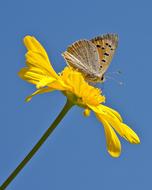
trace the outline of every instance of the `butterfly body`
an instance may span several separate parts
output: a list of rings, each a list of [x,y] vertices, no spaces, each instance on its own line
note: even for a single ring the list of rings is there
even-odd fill
[[[109,66],[113,56],[118,43],[118,36],[115,34],[107,34],[105,35],[99,36],[94,38],[90,40],[81,40],[77,41],[67,48],[67,50],[62,54],[68,65],[80,71],[84,76],[86,81],[91,82],[95,82],[95,83],[104,81],[104,75]]]

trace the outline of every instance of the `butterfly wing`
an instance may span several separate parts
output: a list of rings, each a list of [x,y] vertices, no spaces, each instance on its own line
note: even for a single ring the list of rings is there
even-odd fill
[[[86,77],[91,78],[95,80],[95,78],[100,77],[100,71],[99,73],[100,67],[100,61],[99,54],[97,48],[91,41],[85,40],[80,40],[78,41],[77,41],[67,48],[67,50],[62,54],[68,65],[69,65],[83,73]]]
[[[102,68],[101,70],[102,74],[104,74],[108,68],[109,66],[116,49],[118,44],[118,35],[116,34],[107,34],[99,36],[98,36],[92,39],[91,38],[91,42],[95,44],[98,50],[99,55],[100,59],[100,67]]]

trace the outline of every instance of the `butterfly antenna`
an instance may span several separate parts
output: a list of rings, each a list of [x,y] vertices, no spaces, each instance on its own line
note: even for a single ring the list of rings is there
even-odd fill
[[[118,75],[122,74],[122,71],[120,70],[112,72],[107,72],[107,74],[113,74],[116,75],[114,74]]]
[[[120,85],[124,85],[125,84],[121,81],[119,81],[113,77],[109,76],[106,76],[106,79],[111,79],[116,82],[116,83]]]

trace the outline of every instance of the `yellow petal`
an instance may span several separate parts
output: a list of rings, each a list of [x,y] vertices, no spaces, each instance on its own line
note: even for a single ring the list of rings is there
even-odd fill
[[[44,77],[36,84],[36,88],[41,88],[47,86],[51,83],[55,81],[56,81],[56,79],[51,77]]]
[[[32,94],[27,97],[26,97],[25,101],[28,102],[32,99],[32,97],[38,94],[43,94],[44,93],[53,91],[55,89],[49,88],[44,88],[36,90],[33,94]]]
[[[103,118],[107,121],[108,121],[109,124],[118,132],[120,136],[123,136],[123,129],[121,127],[121,122],[115,114],[109,110],[107,111],[103,105],[100,105],[96,107],[94,105],[94,107],[89,105],[90,108],[97,114],[102,118]]]
[[[122,129],[120,120],[116,117],[113,117],[109,114],[105,113],[99,116],[102,117],[106,120],[107,120],[108,123],[117,131],[119,135],[123,137],[124,131],[123,133],[123,129]]]
[[[52,72],[50,68],[50,63],[47,61],[46,60],[44,56],[39,53],[34,52],[30,51],[28,51],[25,55],[26,59],[26,63],[28,67],[32,67],[30,66],[34,67],[39,68],[43,71],[44,74],[45,72],[45,75],[49,75],[53,73]],[[54,71],[53,74],[54,76]],[[55,75],[56,77],[56,74]]]
[[[121,122],[118,118],[119,117],[115,115],[117,114],[113,114],[113,110],[112,109],[112,113],[110,109],[109,108],[106,112],[105,107],[106,106],[101,105],[96,107],[94,106],[95,107],[91,106],[88,106],[98,115],[98,119],[99,117],[101,121],[102,119],[106,120],[109,124],[109,125],[113,127],[120,136],[124,138],[131,143],[137,144],[140,143],[140,140],[136,133],[130,128],[125,124]]]
[[[35,37],[31,36],[27,36],[29,35],[25,36],[23,40],[25,45],[28,51],[29,50],[30,50],[34,52],[41,53],[42,53],[45,58],[49,60],[48,56],[44,48],[43,47],[38,41]]]
[[[68,89],[68,85],[67,87],[64,83],[64,81],[63,81],[59,78],[60,79],[53,81],[55,82],[49,83],[47,85],[48,87],[53,89],[56,90],[64,91]]]
[[[105,132],[106,139],[107,149],[109,153],[112,157],[119,157],[121,152],[121,144],[116,134],[112,128],[106,120],[102,119],[100,118],[102,117],[98,117],[97,115],[97,117],[103,124]]]
[[[136,144],[140,143],[140,140],[137,134],[129,127],[125,124],[120,122],[117,120],[107,115],[103,115],[100,117],[102,117],[107,120],[112,127],[117,131],[120,136],[124,138],[131,143]]]
[[[109,107],[104,105],[100,105],[105,111],[109,113],[114,115],[115,116],[122,122],[123,120],[120,114],[115,110]]]
[[[92,106],[94,105],[87,104],[88,107],[93,111],[98,114],[104,114],[104,112],[101,106],[102,105],[96,106]]]
[[[34,77],[34,76],[29,74],[28,72],[28,68],[22,68],[18,73],[19,77],[28,82],[34,84],[38,84],[36,83],[40,80],[39,79]]]
[[[133,144],[139,144],[140,142],[140,140],[137,134],[129,127],[125,124],[123,123],[121,123],[121,127],[123,131],[123,138],[124,138],[128,141]]]
[[[58,77],[57,73],[56,73],[51,65],[47,54],[45,50],[41,44],[36,40],[37,39],[31,36],[26,36],[24,39],[24,43],[26,47],[28,50],[27,55],[26,53],[27,65],[29,66],[33,66],[38,67],[42,69],[47,71],[47,74],[49,74],[53,77]]]
[[[25,67],[26,68],[22,68],[18,73],[18,74],[22,79],[27,81],[28,83],[30,79],[31,80],[35,81],[34,85],[35,84],[37,84],[37,82],[38,82],[44,77],[43,74],[39,74],[39,73],[34,71],[33,68],[29,68]]]

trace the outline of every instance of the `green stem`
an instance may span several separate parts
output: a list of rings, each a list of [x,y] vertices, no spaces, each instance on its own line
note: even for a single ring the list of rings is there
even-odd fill
[[[0,187],[0,190],[4,190],[12,181],[24,167],[30,160],[35,154],[46,140],[53,131],[57,126],[63,118],[73,105],[72,103],[67,100],[66,104],[65,105],[60,113],[52,124],[42,136],[35,146],[32,149],[27,155],[21,162],[17,167],[10,175]]]

